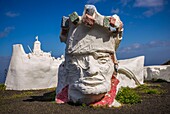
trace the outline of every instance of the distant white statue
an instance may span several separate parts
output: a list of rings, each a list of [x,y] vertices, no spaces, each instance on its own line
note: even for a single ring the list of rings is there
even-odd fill
[[[37,35],[35,39],[37,40],[34,42],[34,44],[33,53],[37,55],[39,55],[43,53],[43,51],[41,49],[41,43],[42,42],[38,41],[38,37]]]
[[[38,36],[36,36],[36,41],[34,42],[33,51],[29,48],[31,52],[31,53],[26,54],[21,44],[17,44],[13,45],[13,51],[11,59],[10,64],[8,71],[7,76],[5,83],[7,91],[8,90],[23,90],[42,89],[49,88],[58,86],[57,85],[58,77],[58,68],[61,63],[64,62],[64,58],[62,54],[62,58],[58,60],[53,57],[51,57],[51,53],[49,52],[43,52],[41,49],[41,43],[42,42],[38,41]]]
[[[104,16],[98,13],[94,5],[86,5],[82,16],[78,16],[78,15],[75,11],[67,17],[63,17],[61,27],[61,31],[60,40],[66,43],[65,62],[61,67],[61,70],[59,70],[59,77],[58,84],[56,92],[56,103],[64,103],[70,101],[76,103],[84,103],[90,105],[96,106],[97,105],[102,106],[106,105],[111,106],[121,106],[115,99],[119,82],[117,75],[119,73],[123,73],[133,80],[134,84],[140,84],[139,80],[138,80],[133,72],[127,68],[123,67],[118,68],[118,62],[116,56],[116,51],[122,39],[123,28],[123,24],[119,17],[120,16],[115,15],[111,16]]]

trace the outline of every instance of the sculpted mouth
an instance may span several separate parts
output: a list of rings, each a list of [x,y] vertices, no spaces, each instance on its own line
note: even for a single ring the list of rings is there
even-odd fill
[[[74,89],[75,87],[78,91],[82,92],[82,93],[87,95],[88,94],[96,94],[94,95],[98,94],[105,93],[108,91],[109,91],[110,85],[111,84],[107,83],[105,79],[101,76],[96,76],[92,77],[86,77],[79,79],[79,81],[75,83],[74,84]]]
[[[94,76],[90,77],[84,77],[79,79],[79,83],[83,83],[83,84],[91,86],[89,85],[93,86],[91,85],[97,85],[101,84],[105,82],[105,79],[101,76]]]
[[[110,90],[110,84],[102,74],[101,75],[97,74],[99,75],[95,75],[91,76],[93,75],[88,75],[88,77],[83,77],[79,79],[79,80],[74,83],[72,87],[77,90],[86,95],[93,94],[97,95],[103,93],[105,93]]]

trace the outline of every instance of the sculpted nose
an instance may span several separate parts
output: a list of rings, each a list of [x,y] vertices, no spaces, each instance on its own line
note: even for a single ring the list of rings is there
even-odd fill
[[[89,68],[86,72],[87,76],[94,76],[98,74],[98,71],[96,69],[89,67]]]
[[[91,61],[89,61],[88,70],[87,68],[86,72],[88,76],[93,76],[97,75],[99,71],[98,72],[98,68],[94,65],[96,64]]]

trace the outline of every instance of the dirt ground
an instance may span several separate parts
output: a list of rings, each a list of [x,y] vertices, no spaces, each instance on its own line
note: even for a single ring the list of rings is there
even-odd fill
[[[55,90],[53,89],[34,91],[10,91],[0,90],[0,114],[5,114],[9,113],[18,114],[35,114],[39,113],[40,114],[44,114],[48,113],[49,114],[53,113],[58,114],[115,114],[165,114],[170,114],[170,83],[164,82],[154,82],[153,85],[159,84],[161,89],[165,91],[163,94],[143,94],[142,97],[142,102],[137,104],[129,105],[123,105],[122,107],[118,108],[94,108],[89,106],[85,106],[81,105],[77,106],[72,104],[63,104],[59,105],[54,102]]]

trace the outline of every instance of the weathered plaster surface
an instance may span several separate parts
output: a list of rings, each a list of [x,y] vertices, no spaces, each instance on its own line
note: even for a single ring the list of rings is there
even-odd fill
[[[139,82],[141,84],[143,84],[144,80],[143,70],[144,64],[144,56],[141,56],[133,58],[123,60],[119,60],[119,68],[126,68],[124,69],[128,68],[128,70],[134,74],[136,78]],[[133,88],[137,87],[138,84],[136,83],[135,79],[132,78],[134,77],[128,77],[126,73],[125,75],[124,72],[120,72],[119,74],[118,72],[117,78],[118,78],[120,82],[118,86],[118,88],[124,87],[128,87]]]
[[[58,68],[60,64],[64,61],[64,57],[60,58],[61,59],[56,59],[53,57],[51,57],[51,53],[47,53],[42,51],[41,48],[41,44],[39,41],[35,41],[34,44],[33,52],[28,54],[26,54],[24,50],[22,45],[20,44],[13,45],[13,51],[12,55],[8,72],[5,84],[7,90],[24,90],[39,89],[43,89],[48,88],[55,87],[57,86],[58,76]]]
[[[98,13],[94,5],[86,5],[82,16],[79,16],[75,11],[67,17],[63,17],[62,21],[61,28],[60,40],[66,43],[65,62],[60,68],[62,70],[59,76],[59,81],[56,92],[57,93],[56,98],[56,103],[64,103],[68,101],[71,101],[75,103],[84,103],[89,104],[94,103],[94,105],[107,105],[111,106],[115,104],[118,105],[118,103],[114,100],[116,95],[116,87],[119,82],[120,81],[116,79],[116,75],[117,65],[116,51],[122,39],[123,25],[118,15],[108,16],[104,16]]]
[[[144,69],[144,76],[145,80],[155,80],[160,79],[164,80],[168,82],[170,82],[170,65],[156,65],[154,66],[145,66]]]

